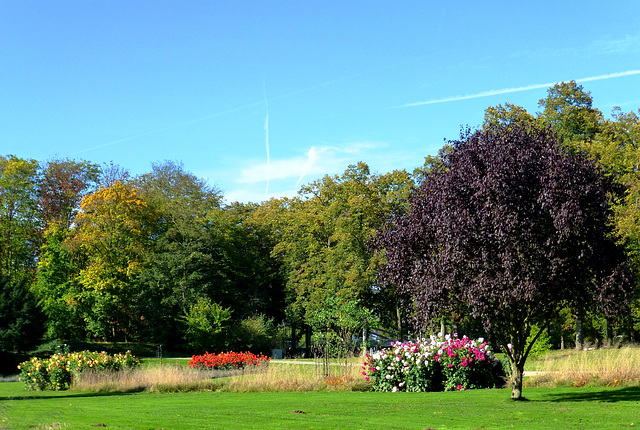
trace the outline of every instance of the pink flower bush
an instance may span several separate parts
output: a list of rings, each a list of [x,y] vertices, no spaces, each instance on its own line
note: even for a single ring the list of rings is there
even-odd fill
[[[367,356],[362,370],[366,381],[372,380],[374,391],[420,391],[465,390],[469,388],[490,388],[502,385],[504,375],[501,364],[493,355],[489,346],[482,338],[475,340],[465,336],[458,338],[456,334],[444,336],[440,333],[415,342],[395,342],[392,347]]]

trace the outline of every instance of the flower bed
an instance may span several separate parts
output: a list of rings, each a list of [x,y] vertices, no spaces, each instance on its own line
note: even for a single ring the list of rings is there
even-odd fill
[[[238,353],[230,351],[217,354],[211,353],[206,353],[202,355],[193,355],[188,365],[192,368],[213,369],[231,370],[234,369],[242,369],[249,366],[260,366],[268,364],[270,359],[262,354],[258,355],[248,352],[242,352]]]
[[[30,390],[68,390],[74,376],[88,369],[99,370],[110,370],[114,371],[140,366],[139,360],[128,351],[123,354],[110,355],[105,352],[97,352],[83,351],[64,354],[55,354],[48,359],[42,359],[34,357],[18,366],[20,370],[20,380],[25,383],[26,388]]]
[[[458,339],[457,334],[443,336],[440,332],[437,337],[433,335],[428,339],[422,339],[418,342],[396,343],[390,348],[367,356],[362,372],[367,381],[373,380],[372,389],[376,391],[425,391],[464,390],[474,388],[491,388],[503,385],[504,372],[501,364],[493,355],[488,344],[482,338],[475,340],[464,336]]]

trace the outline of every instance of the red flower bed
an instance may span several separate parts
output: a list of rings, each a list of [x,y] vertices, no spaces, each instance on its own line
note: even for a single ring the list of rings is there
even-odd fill
[[[248,352],[242,352],[238,353],[230,351],[232,352],[224,352],[219,354],[209,353],[208,352],[202,355],[193,355],[189,363],[189,367],[193,368],[216,369],[223,369],[227,370],[232,369],[241,369],[248,366],[259,366],[268,364],[270,359],[262,354],[258,355]]]

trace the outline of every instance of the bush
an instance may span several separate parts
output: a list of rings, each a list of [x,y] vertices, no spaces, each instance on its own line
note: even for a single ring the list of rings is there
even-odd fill
[[[231,310],[223,307],[207,298],[201,298],[194,304],[190,306],[189,310],[182,319],[186,325],[184,336],[189,346],[196,350],[224,350],[225,346],[225,333],[230,324],[231,318]]]
[[[416,342],[396,343],[389,349],[367,356],[362,372],[367,381],[373,379],[372,390],[377,391],[424,391],[463,390],[471,388],[492,388],[503,384],[504,371],[501,364],[493,355],[488,344],[483,339],[473,340],[464,336],[459,339],[456,334],[443,336],[439,334]]]
[[[128,351],[123,354],[110,355],[104,352],[97,352],[83,351],[63,354],[55,354],[48,359],[43,359],[36,357],[22,363],[17,367],[20,371],[20,380],[25,383],[26,388],[30,390],[65,390],[69,388],[73,378],[86,370],[107,370],[116,371],[140,366],[139,360]]]
[[[238,353],[230,351],[218,354],[210,353],[206,353],[202,355],[194,355],[187,365],[192,368],[229,370],[240,369],[251,366],[260,366],[268,364],[270,360],[269,358],[263,355],[258,355],[248,352],[242,352]]]
[[[257,354],[261,354],[270,355],[273,348],[281,344],[283,333],[279,332],[279,328],[274,323],[272,318],[268,318],[263,315],[249,316],[233,326],[230,330],[230,334],[229,349],[242,350],[247,350]]]
[[[532,347],[527,358],[534,359],[538,358],[544,355],[551,350],[551,342],[548,330],[544,330],[539,336],[535,343]],[[533,339],[540,331],[540,328],[536,325],[534,325],[529,336],[527,340],[528,345]]]

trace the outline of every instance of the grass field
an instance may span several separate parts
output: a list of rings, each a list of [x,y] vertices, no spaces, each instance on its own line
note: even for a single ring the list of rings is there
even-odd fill
[[[515,402],[509,399],[509,390],[472,390],[461,392],[423,393],[325,392],[225,393],[216,392],[103,394],[79,392],[28,392],[17,382],[0,382],[0,428],[7,429],[86,429],[104,427],[111,429],[247,429],[259,428],[280,429],[370,429],[374,428],[397,429],[503,429],[514,428],[537,429],[616,429],[640,426],[640,388],[531,388],[524,390],[528,401]]]
[[[88,374],[69,391],[28,392],[20,382],[0,382],[0,429],[89,429],[103,427],[113,429],[369,429],[378,427],[388,429],[500,429],[504,428],[547,429],[603,429],[634,428],[640,426],[640,389],[636,372],[640,365],[640,348],[579,352],[555,351],[529,365],[529,369],[543,372],[542,376],[524,378],[528,383],[524,391],[527,401],[515,402],[510,399],[510,389],[435,393],[379,393],[366,391],[358,359],[354,358],[351,366],[331,365],[329,378],[319,375],[322,367],[312,362],[274,361],[266,368],[232,377],[190,370],[186,368],[188,360],[172,359],[142,359],[142,369],[130,372]],[[590,375],[585,387],[575,384],[585,374]],[[611,380],[620,382],[620,386],[608,386]]]

